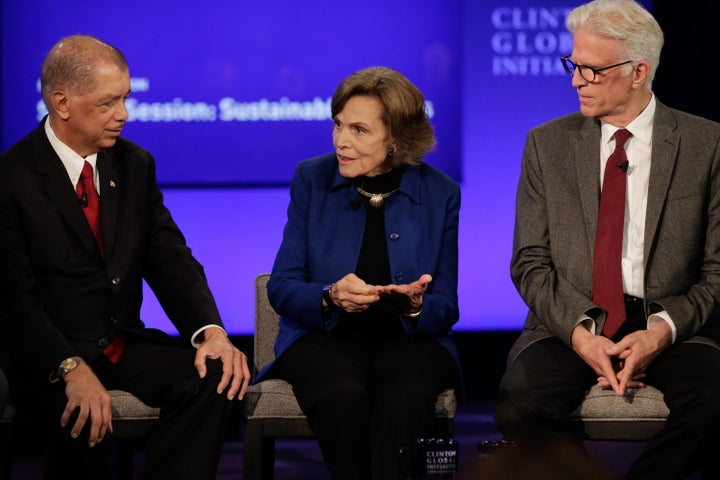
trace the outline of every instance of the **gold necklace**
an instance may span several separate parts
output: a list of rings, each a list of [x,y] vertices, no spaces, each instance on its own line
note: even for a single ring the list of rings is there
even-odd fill
[[[379,208],[383,205],[385,198],[389,197],[395,190],[395,189],[389,192],[381,194],[375,193],[371,193],[364,190],[360,187],[356,185],[356,190],[361,194],[369,199],[370,205],[375,208]]]

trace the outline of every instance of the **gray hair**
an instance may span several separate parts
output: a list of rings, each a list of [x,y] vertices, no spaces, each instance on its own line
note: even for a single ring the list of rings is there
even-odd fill
[[[113,64],[124,70],[128,68],[124,55],[116,48],[94,37],[83,35],[73,35],[62,39],[53,46],[43,61],[41,69],[41,90],[43,100],[47,108],[51,111],[51,98],[52,92],[58,89],[66,89],[75,94],[82,94],[96,88],[96,70],[99,65]]]
[[[647,88],[650,88],[659,64],[660,54],[664,41],[664,36],[661,28],[653,16],[644,8],[634,0],[594,0],[572,10],[568,16],[566,22],[568,30],[573,33],[577,30],[582,29],[594,34],[611,38],[619,41],[628,60],[638,61],[643,60],[648,61],[650,68],[648,75]],[[629,64],[624,67],[624,75],[630,74],[633,67]]]

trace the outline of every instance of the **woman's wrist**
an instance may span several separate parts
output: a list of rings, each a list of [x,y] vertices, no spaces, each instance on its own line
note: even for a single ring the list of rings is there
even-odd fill
[[[334,286],[334,282],[325,286],[322,293],[323,309],[326,311],[335,310],[338,308],[332,297],[332,287]]]

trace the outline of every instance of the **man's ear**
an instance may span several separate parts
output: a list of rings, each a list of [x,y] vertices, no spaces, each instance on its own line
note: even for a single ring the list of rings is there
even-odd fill
[[[635,67],[633,71],[633,87],[638,88],[645,87],[648,80],[650,70],[650,66],[648,62],[643,60],[638,63]]]
[[[70,99],[64,92],[60,91],[54,91],[51,96],[51,104],[53,109],[59,117],[63,120],[68,120],[70,113]]]

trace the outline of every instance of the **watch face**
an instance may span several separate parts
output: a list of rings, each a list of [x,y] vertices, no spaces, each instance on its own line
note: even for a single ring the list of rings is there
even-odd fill
[[[63,376],[71,371],[77,367],[81,362],[78,357],[69,357],[61,362],[60,367],[62,377]]]
[[[70,370],[76,367],[77,365],[77,361],[73,356],[62,361],[60,367],[65,370]]]

